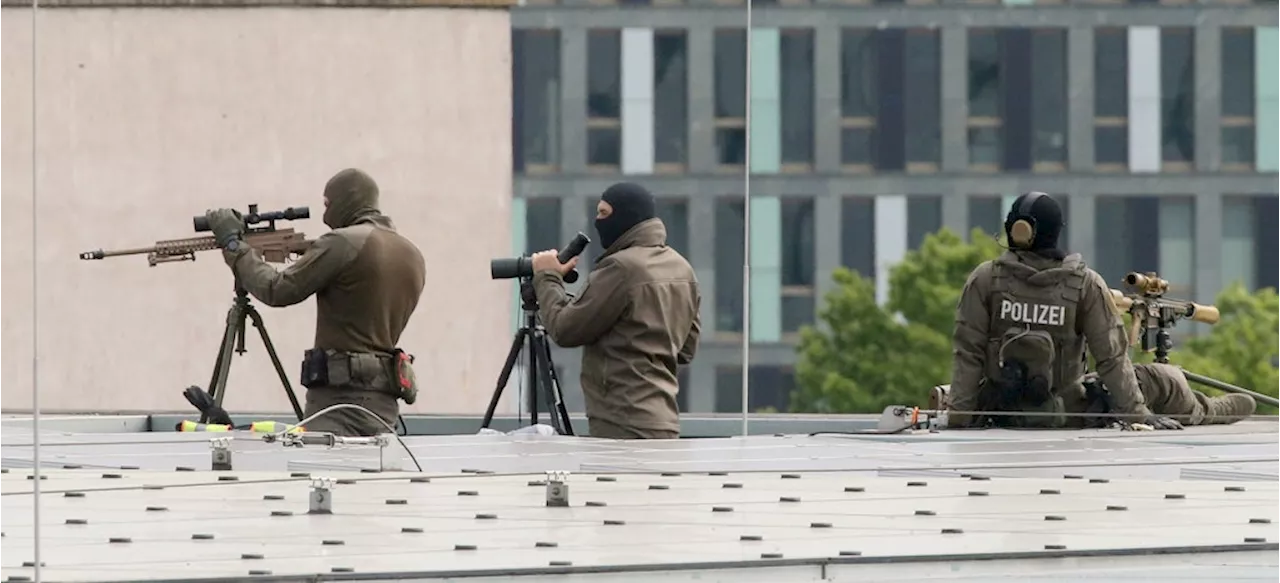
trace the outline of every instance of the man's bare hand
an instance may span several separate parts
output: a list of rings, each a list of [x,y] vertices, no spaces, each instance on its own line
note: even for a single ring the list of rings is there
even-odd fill
[[[574,269],[578,262],[578,257],[572,258],[568,263],[564,264],[559,262],[557,250],[546,250],[533,254],[531,257],[532,268],[535,273],[548,270],[558,272],[562,277],[570,271]]]

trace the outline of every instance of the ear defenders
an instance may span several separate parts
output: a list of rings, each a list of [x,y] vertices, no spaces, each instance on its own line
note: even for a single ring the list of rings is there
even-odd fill
[[[1041,192],[1029,192],[1024,196],[1022,201],[1011,211],[1008,218],[1010,222],[1008,230],[1011,245],[1018,248],[1029,248],[1034,241],[1036,234],[1036,220],[1032,213],[1032,209],[1036,201],[1045,194]]]

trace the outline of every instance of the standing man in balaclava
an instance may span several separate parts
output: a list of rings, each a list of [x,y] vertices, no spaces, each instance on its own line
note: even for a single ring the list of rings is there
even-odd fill
[[[308,417],[334,404],[355,404],[373,412],[381,421],[351,407],[333,410],[306,424],[306,429],[346,436],[368,436],[389,432],[386,426],[394,427],[399,413],[398,398],[412,405],[417,391],[410,364],[411,358],[397,348],[400,337],[419,301],[425,282],[425,259],[413,243],[398,234],[390,218],[379,212],[379,189],[372,178],[358,169],[346,169],[333,176],[325,186],[323,222],[333,230],[316,239],[299,260],[281,271],[264,261],[259,253],[243,242],[244,222],[238,211],[228,209],[208,210],[206,217],[225,258],[240,286],[268,306],[279,307],[294,305],[315,294],[317,320],[314,347],[304,354],[302,383],[307,389],[305,413]]]
[[[656,217],[654,196],[638,184],[620,183],[607,188],[598,203],[595,224],[604,251],[577,297],[571,300],[565,291],[563,278],[577,263],[577,258],[560,265],[555,249],[537,253],[531,256],[540,317],[552,340],[564,347],[584,346],[581,378],[591,436],[618,439],[671,439],[679,437],[677,365],[690,364],[697,350],[700,331],[700,293],[693,268],[678,252],[667,246],[665,225]]]
[[[1060,205],[1045,193],[1031,192],[1019,196],[1013,203],[1004,225],[1010,248],[1000,258],[982,263],[970,274],[958,302],[953,340],[953,373],[948,397],[949,427],[969,427],[987,425],[1047,428],[1077,426],[1082,419],[1061,414],[1087,411],[1090,404],[1081,381],[1086,369],[1085,350],[1096,360],[1098,373],[1109,392],[1109,411],[1124,421],[1146,423],[1158,429],[1180,429],[1178,422],[1152,414],[1140,390],[1127,352],[1128,346],[1120,312],[1103,277],[1086,265],[1079,254],[1067,254],[1057,247],[1063,223]],[[970,415],[963,411],[1028,412],[1030,416]]]

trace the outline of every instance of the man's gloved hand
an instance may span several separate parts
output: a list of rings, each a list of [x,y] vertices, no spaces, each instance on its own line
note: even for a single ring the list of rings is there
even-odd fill
[[[1152,427],[1157,430],[1179,430],[1183,429],[1183,425],[1174,419],[1167,417],[1152,414],[1144,419],[1143,423]]]
[[[214,234],[218,246],[225,249],[230,241],[242,238],[244,230],[243,216],[235,209],[225,209],[207,210],[206,216],[210,229]]]

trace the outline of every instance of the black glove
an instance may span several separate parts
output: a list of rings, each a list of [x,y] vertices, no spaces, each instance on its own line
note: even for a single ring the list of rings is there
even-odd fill
[[[1176,420],[1168,417],[1153,414],[1146,417],[1142,423],[1152,426],[1155,430],[1179,430],[1183,429],[1183,425]]]
[[[218,246],[225,249],[228,243],[233,240],[241,239],[244,231],[244,225],[243,216],[235,209],[225,209],[210,210],[206,212],[206,218],[211,230],[214,234]]]

